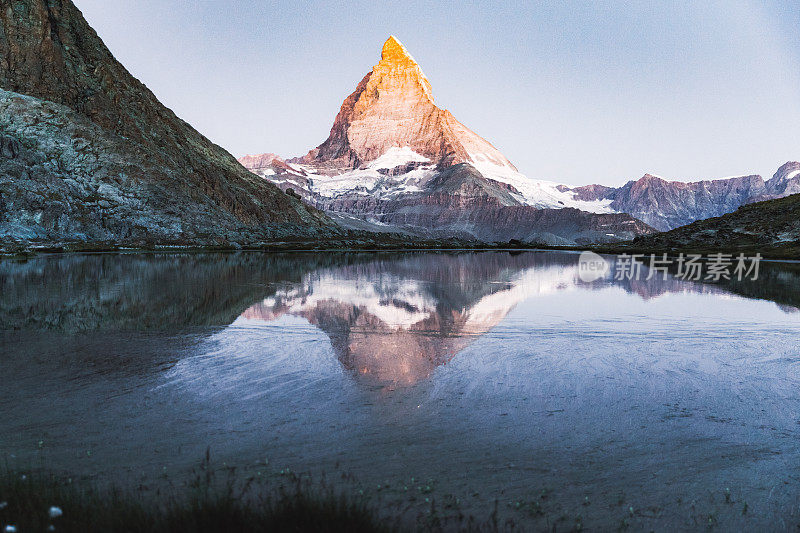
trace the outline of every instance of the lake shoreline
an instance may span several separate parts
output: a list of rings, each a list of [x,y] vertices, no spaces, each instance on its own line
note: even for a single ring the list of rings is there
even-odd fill
[[[0,244],[0,257],[31,257],[50,254],[93,254],[98,253],[125,254],[212,253],[403,253],[426,252],[436,253],[483,252],[576,252],[591,251],[603,255],[636,255],[645,257],[666,255],[670,258],[694,254],[704,256],[721,254],[754,256],[759,253],[763,260],[790,263],[800,262],[800,248],[776,249],[757,249],[720,248],[708,249],[686,248],[654,249],[629,246],[592,245],[582,246],[553,246],[537,244],[510,246],[506,242],[495,245],[479,244],[471,245],[462,243],[455,246],[447,246],[440,243],[428,243],[424,242],[399,246],[395,244],[379,245],[368,243],[353,245],[332,246],[326,243],[318,245],[284,242],[252,246],[151,245],[133,246],[85,243],[66,243],[36,246],[11,246]]]

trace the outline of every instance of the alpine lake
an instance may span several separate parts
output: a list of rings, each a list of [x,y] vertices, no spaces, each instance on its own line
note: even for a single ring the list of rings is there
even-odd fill
[[[302,479],[365,501],[410,527],[434,520],[446,529],[487,521],[528,530],[616,529],[653,530],[795,530],[800,522],[800,264],[763,261],[757,280],[686,281],[667,274],[616,279],[613,256],[606,257],[610,270],[592,281],[582,280],[577,252],[494,252],[434,253],[238,253],[68,254],[0,259],[0,462],[19,471],[49,471],[87,483],[152,495],[190,485],[201,464],[239,482],[271,487]]]

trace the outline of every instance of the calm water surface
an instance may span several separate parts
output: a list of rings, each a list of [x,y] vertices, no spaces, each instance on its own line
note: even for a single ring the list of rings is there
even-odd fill
[[[471,514],[484,518],[497,506],[499,516],[529,529],[613,528],[656,529],[751,528],[794,531],[800,524],[800,272],[795,264],[767,264],[759,281],[710,285],[673,280],[579,282],[576,253],[487,253],[358,255],[268,254],[71,255],[0,261],[0,460],[19,468],[41,468],[138,489],[187,480],[208,448],[214,461],[251,475],[275,476],[288,469],[338,480],[342,489],[404,510],[413,520],[428,513],[432,500],[443,515]]]

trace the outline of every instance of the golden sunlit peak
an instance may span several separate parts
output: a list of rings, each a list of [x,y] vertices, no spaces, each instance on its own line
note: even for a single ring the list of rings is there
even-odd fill
[[[381,59],[384,61],[409,61],[414,62],[413,58],[399,40],[391,34],[384,44],[382,50]]]

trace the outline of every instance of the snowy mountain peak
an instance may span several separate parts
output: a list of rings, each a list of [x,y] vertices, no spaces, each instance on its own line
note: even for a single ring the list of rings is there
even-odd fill
[[[391,35],[382,46],[380,60],[343,102],[326,140],[303,157],[285,162],[251,157],[241,160],[249,168],[286,191],[329,213],[347,227],[377,231],[401,231],[416,235],[473,238],[489,241],[515,239],[559,243],[599,239],[604,241],[626,239],[652,229],[628,216],[612,213],[610,198],[579,199],[572,188],[555,183],[527,178],[493,145],[460,122],[448,111],[435,105],[431,86],[420,67],[398,39]],[[539,213],[539,209],[553,209],[555,213]],[[575,208],[561,213],[561,208]]]
[[[334,175],[349,170],[363,169],[393,148],[407,148],[441,168],[473,161],[470,154],[480,154],[493,164],[515,170],[513,166],[496,148],[455,119],[450,112],[435,105],[431,86],[420,67],[399,40],[392,36],[382,46],[381,59],[361,81],[353,93],[344,100],[326,141],[295,162],[315,166],[321,173]]]
[[[381,61],[398,62],[396,63],[407,62],[411,62],[416,64],[416,62],[401,42],[394,36],[390,35],[383,45],[381,56]]]

